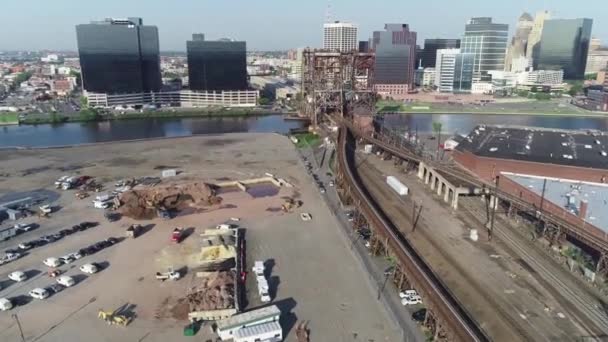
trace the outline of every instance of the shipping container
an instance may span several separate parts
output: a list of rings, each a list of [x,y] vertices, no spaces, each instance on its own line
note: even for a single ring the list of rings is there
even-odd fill
[[[403,184],[393,176],[388,176],[386,180],[387,184],[396,192],[400,195],[403,196],[408,195],[409,191],[408,187]]]

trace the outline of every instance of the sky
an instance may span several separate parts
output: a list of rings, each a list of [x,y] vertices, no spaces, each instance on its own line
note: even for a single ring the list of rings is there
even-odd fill
[[[458,38],[463,34],[465,22],[472,16],[492,16],[495,22],[509,24],[511,32],[523,10],[533,14],[546,8],[559,18],[575,18],[586,17],[594,19],[592,35],[600,38],[608,46],[608,0],[359,0],[121,0],[1,0],[0,13],[0,50],[76,50],[75,25],[109,17],[143,17],[144,24],[155,25],[159,28],[160,48],[164,51],[185,51],[185,42],[195,32],[205,33],[208,39],[227,37],[246,41],[249,50],[283,50],[299,47],[320,47],[322,39],[322,25],[326,18],[328,3],[331,3],[331,20],[351,21],[359,26],[359,40],[366,40],[374,30],[382,30],[385,23],[407,23],[418,35],[419,45],[427,38]]]

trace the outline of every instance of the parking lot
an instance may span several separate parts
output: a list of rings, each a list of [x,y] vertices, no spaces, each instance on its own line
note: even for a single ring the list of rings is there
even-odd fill
[[[155,341],[178,340],[187,321],[181,319],[179,301],[197,281],[190,272],[178,281],[157,281],[155,273],[186,264],[177,257],[196,250],[198,233],[236,216],[245,231],[248,268],[256,260],[267,261],[271,296],[284,313],[281,320],[287,341],[295,341],[294,323],[307,319],[313,340],[350,341],[394,341],[398,339],[398,330],[375,297],[366,276],[354,260],[351,250],[338,230],[337,223],[298,161],[295,150],[287,138],[271,134],[234,134],[228,135],[91,146],[76,148],[2,153],[9,163],[3,164],[0,188],[3,194],[41,188],[50,190],[55,179],[67,173],[94,176],[110,189],[116,181],[127,177],[158,176],[158,165],[177,165],[182,173],[178,178],[184,180],[244,179],[270,172],[285,178],[294,185],[294,189],[283,189],[276,195],[254,198],[243,192],[223,193],[223,206],[206,212],[186,213],[170,220],[155,219],[137,222],[144,226],[143,234],[135,239],[125,237],[125,229],[135,221],[126,218],[110,223],[103,217],[103,210],[92,208],[91,199],[77,200],[72,190],[57,190],[59,197],[53,204],[57,209],[49,218],[32,217],[19,221],[25,223],[36,222],[39,227],[0,244],[0,251],[14,248],[21,243],[57,233],[81,222],[100,222],[97,226],[65,236],[56,241],[28,250],[23,257],[0,266],[1,297],[16,298],[20,305],[10,311],[0,312],[0,340],[20,341],[18,320],[27,341]],[[110,238],[117,237],[117,242],[58,268],[75,280],[76,284],[42,300],[27,297],[29,290],[47,287],[55,282],[42,260],[52,257],[59,258]],[[120,311],[133,320],[127,327],[109,326],[97,317],[99,309]],[[247,309],[259,307],[260,303],[253,277],[247,277]],[[285,196],[293,196],[303,201],[303,207],[291,213],[283,213],[280,208]],[[175,226],[193,228],[192,232],[180,245],[170,242],[171,232]],[[96,262],[102,268],[97,274],[85,274],[79,270],[82,264]],[[21,282],[10,281],[7,276],[14,271],[24,271],[29,278]],[[206,324],[199,333],[203,341],[214,337]],[[312,221],[302,221],[299,214],[304,211],[311,213]],[[3,228],[11,222],[3,222]]]

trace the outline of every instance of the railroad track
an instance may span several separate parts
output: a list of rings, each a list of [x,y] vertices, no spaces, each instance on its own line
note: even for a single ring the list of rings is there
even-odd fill
[[[362,133],[351,121],[341,118],[332,118],[345,126],[350,131],[358,137],[363,139],[368,142],[376,145],[396,156],[405,159],[419,162],[423,162],[439,171],[462,181],[478,187],[484,187],[492,190],[495,184],[480,179],[464,170],[457,169],[453,166],[448,166],[444,163],[430,161],[423,157],[404,149],[400,146],[396,146],[381,139],[375,138]],[[541,216],[546,222],[563,227],[573,234],[600,251],[608,251],[608,242],[583,229],[568,222],[562,218],[544,211]],[[508,201],[516,205],[522,210],[526,211],[534,216],[538,213],[535,206],[517,197],[499,189],[494,191],[498,197]]]
[[[598,308],[607,306],[600,299],[594,300],[580,292],[573,290],[576,285],[571,282],[567,285],[564,279],[555,274],[563,270],[550,269],[537,260],[540,258],[534,256],[517,240],[522,238],[520,234],[508,228],[501,218],[495,220],[494,232],[494,236],[503,242],[514,252],[519,256],[543,278],[545,285],[554,288],[557,295],[569,301],[571,304],[559,302],[571,310],[577,312],[570,317],[586,330],[599,338],[608,338],[608,316]],[[468,198],[463,198],[462,204],[462,208],[469,212],[471,217],[483,226],[482,218],[487,215],[482,203],[475,203],[475,200]],[[591,322],[578,317],[579,313],[587,317]]]
[[[373,226],[383,231],[383,235],[387,237],[387,242],[403,265],[414,282],[420,286],[422,292],[427,294],[426,299],[434,307],[435,313],[446,325],[448,331],[460,341],[490,341],[487,336],[451,293],[438,277],[423,260],[381,210],[369,197],[367,191],[360,185],[351,168],[353,159],[351,154],[350,163],[347,155],[348,143],[347,135],[351,133],[343,127],[340,130],[338,146],[338,161],[345,179],[351,185],[353,197],[360,203],[361,209]]]
[[[452,282],[457,282],[459,287],[468,287],[470,293],[475,293],[483,299],[483,306],[486,308],[491,308],[496,317],[501,317],[497,320],[506,324],[504,328],[508,330],[521,341],[538,341],[543,334],[538,331],[535,337],[522,327],[520,318],[511,314],[518,311],[516,307],[507,302],[500,303],[494,295],[488,292],[486,287],[481,284],[470,277],[469,271],[461,265],[453,261],[454,257],[446,252],[444,246],[442,246],[432,237],[424,226],[420,226],[417,230],[417,234],[421,236],[443,260],[437,262],[438,264],[447,263],[454,271],[453,276],[455,277]],[[364,161],[358,164],[358,171],[361,175],[362,180],[370,187],[378,188],[377,192],[383,196],[377,196],[371,195],[377,202],[385,204],[387,203],[396,202],[398,207],[411,207],[411,204],[399,199],[401,202],[395,201],[394,195],[388,189],[386,185],[376,173],[382,173],[378,170],[372,171],[375,167],[366,161]],[[402,216],[406,216],[407,220],[412,220],[409,211],[395,210],[400,211]],[[394,218],[395,209],[391,214]],[[550,342],[550,339],[546,338],[545,341]],[[425,223],[418,223],[421,225]]]

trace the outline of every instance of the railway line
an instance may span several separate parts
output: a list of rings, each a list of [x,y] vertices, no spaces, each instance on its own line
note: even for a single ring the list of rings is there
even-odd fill
[[[536,272],[546,286],[553,289],[553,293],[558,298],[563,296],[564,300],[558,301],[572,313],[571,318],[596,338],[608,339],[608,317],[605,310],[608,306],[600,297],[586,291],[575,291],[574,288],[582,288],[584,284],[576,285],[577,280],[554,264],[554,260],[549,260],[538,253],[532,252],[534,248],[522,243],[523,237],[511,228],[501,217],[495,221],[494,234],[502,242]],[[466,198],[461,199],[462,208],[469,213],[469,217],[483,226],[482,218],[486,216],[486,212],[482,203],[472,198]]]
[[[412,281],[423,295],[429,308],[442,323],[443,327],[452,340],[463,341],[489,341],[490,339],[477,323],[457,300],[445,285],[408,242],[401,233],[390,221],[382,210],[370,198],[365,188],[361,186],[360,179],[354,175],[352,167],[354,161],[353,146],[348,144],[353,144],[354,140],[349,130],[342,127],[339,132],[338,153],[338,161],[341,181],[350,189],[351,195],[370,224],[378,230],[386,239],[387,248],[393,253]]]
[[[343,125],[357,137],[377,146],[389,153],[404,160],[409,160],[417,162],[423,162],[440,172],[480,188],[492,189],[498,198],[509,202],[516,206],[519,210],[527,212],[532,216],[536,216],[547,223],[555,226],[562,227],[571,235],[601,252],[608,252],[608,243],[603,237],[599,237],[584,228],[575,226],[562,218],[547,212],[538,213],[536,207],[519,198],[499,189],[494,189],[494,184],[476,177],[463,170],[457,168],[452,165],[447,165],[443,163],[429,160],[405,149],[401,146],[394,145],[382,139],[373,137],[364,133],[350,121],[345,118],[332,118]]]

